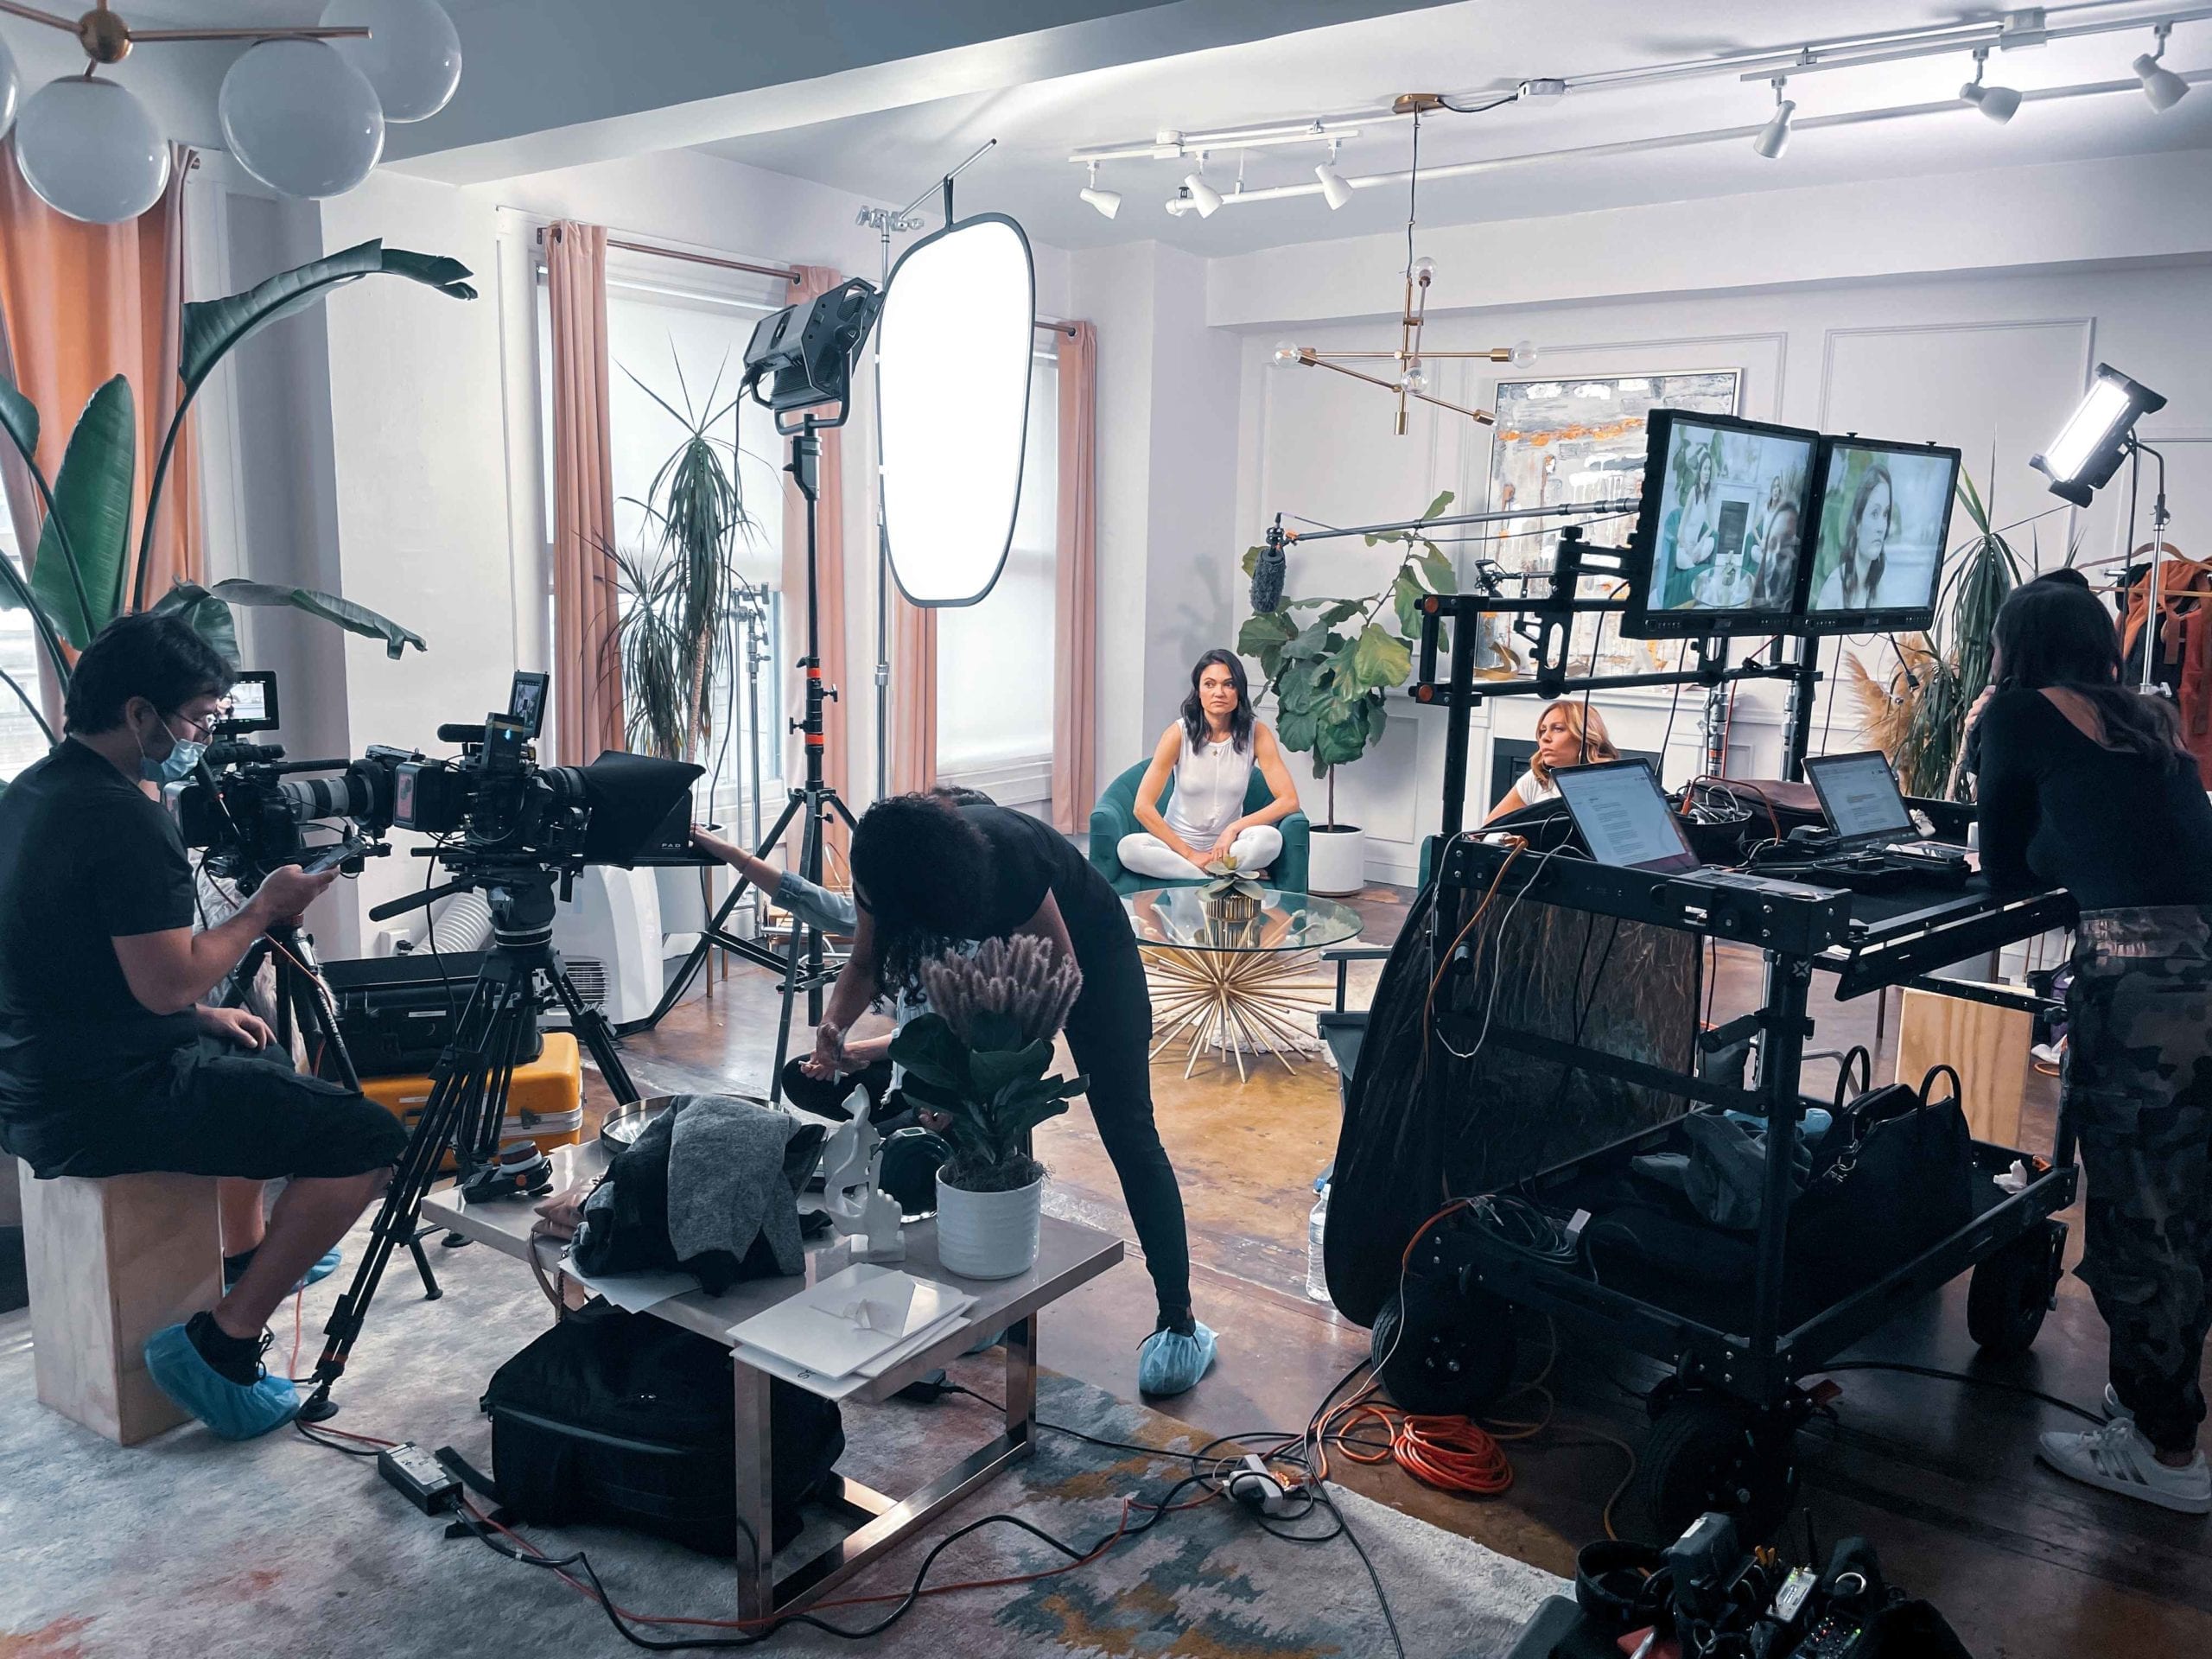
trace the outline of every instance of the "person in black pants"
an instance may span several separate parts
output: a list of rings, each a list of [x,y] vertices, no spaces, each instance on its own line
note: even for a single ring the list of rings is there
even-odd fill
[[[2212,1513],[2212,1473],[2196,1442],[2207,1409],[2200,1382],[2212,1270],[2212,807],[2170,702],[2124,690],[2113,617],[2084,586],[2045,578],[2023,586],[2006,601],[1994,624],[1996,687],[1975,713],[1982,870],[1999,890],[2063,885],[2079,904],[2062,1102],[2063,1120],[2078,1139],[2086,1182],[2084,1253],[2079,1268],[2109,1329],[2109,1375],[2102,1429],[2043,1433],[2037,1455],[2068,1477],[2182,1513]]]
[[[833,991],[810,1064],[822,1075],[842,1069],[844,1033],[879,996],[915,988],[923,963],[963,943],[1026,933],[1043,937],[1075,959],[1084,982],[1065,1030],[1076,1065],[1087,1076],[1092,1118],[1117,1173],[1159,1300],[1158,1325],[1140,1352],[1139,1388],[1151,1395],[1177,1395],[1194,1385],[1212,1363],[1217,1338],[1192,1316],[1185,1218],[1176,1176],[1156,1129],[1149,1090],[1150,1001],[1134,933],[1119,897],[1070,842],[1039,819],[993,805],[956,806],[938,797],[910,795],[880,801],[863,816],[851,840],[851,867],[859,912],[851,956]]]

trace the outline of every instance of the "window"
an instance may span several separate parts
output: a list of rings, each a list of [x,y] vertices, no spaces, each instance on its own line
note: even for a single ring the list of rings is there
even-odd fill
[[[610,275],[608,281],[609,421],[617,545],[627,554],[654,556],[658,548],[645,506],[659,468],[683,440],[687,426],[670,410],[729,411],[742,373],[743,351],[758,319],[776,308],[763,298],[684,291]],[[782,451],[771,412],[748,397],[716,423],[715,436],[735,445],[735,457],[723,454],[753,528],[740,538],[737,574],[765,595],[766,613],[758,638],[749,641],[742,616],[729,620],[728,667],[715,691],[715,752],[696,757],[708,769],[713,814],[725,823],[741,822],[750,787],[751,732],[759,734],[761,791],[768,801],[783,792],[780,780],[783,680],[787,656],[781,634]],[[539,288],[540,378],[548,536],[553,524],[550,310],[542,278]],[[749,687],[757,684],[759,708],[748,720]],[[760,666],[757,680],[747,676],[748,648]],[[699,804],[704,817],[709,799],[703,789]],[[552,598],[547,597],[550,638]]]
[[[1049,349],[1038,353],[1033,370],[1023,481],[1011,548],[999,579],[985,599],[975,606],[938,611],[938,775],[947,782],[971,782],[1014,805],[1048,800],[1054,711],[1058,433],[1057,358]]]
[[[38,723],[15,691],[0,683],[0,781],[9,780],[47,752],[47,740]],[[11,607],[0,610],[0,670],[28,696],[39,696],[38,663],[40,649],[29,611]],[[20,573],[23,566],[3,502],[0,502],[0,554]]]

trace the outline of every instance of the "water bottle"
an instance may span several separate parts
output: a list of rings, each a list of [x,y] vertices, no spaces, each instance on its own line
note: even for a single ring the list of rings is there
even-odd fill
[[[1306,1294],[1310,1300],[1325,1304],[1331,1302],[1325,1275],[1325,1236],[1329,1201],[1329,1185],[1325,1183],[1309,1216]]]

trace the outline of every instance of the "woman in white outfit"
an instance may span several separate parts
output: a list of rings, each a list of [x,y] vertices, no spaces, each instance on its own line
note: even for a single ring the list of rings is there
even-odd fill
[[[1555,774],[1559,770],[1621,759],[1599,711],[1570,697],[1550,703],[1540,716],[1529,769],[1499,800],[1484,821],[1486,824],[1514,811],[1560,797]]]
[[[1208,866],[1231,858],[1240,871],[1256,872],[1272,866],[1283,847],[1275,823],[1300,809],[1299,797],[1274,731],[1254,715],[1243,661],[1227,650],[1206,652],[1195,666],[1180,718],[1164,732],[1136,791],[1134,814],[1145,830],[1124,836],[1118,844],[1119,861],[1128,870],[1165,880],[1190,880],[1203,874]],[[1245,813],[1243,801],[1255,765],[1272,790],[1273,800],[1255,812]],[[1163,811],[1160,798],[1172,776],[1174,784]]]

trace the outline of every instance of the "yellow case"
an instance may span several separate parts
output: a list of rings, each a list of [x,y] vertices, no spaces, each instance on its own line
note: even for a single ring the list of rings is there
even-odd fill
[[[564,1032],[546,1032],[538,1059],[516,1068],[501,1128],[501,1141],[527,1137],[543,1151],[580,1143],[582,1126],[582,1071],[579,1048],[574,1034]],[[426,1075],[363,1078],[362,1091],[400,1118],[412,1130],[431,1092],[431,1078]],[[449,1154],[443,1167],[452,1167]]]

